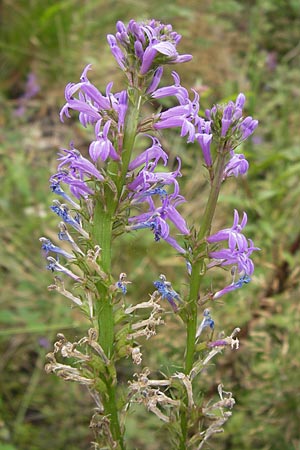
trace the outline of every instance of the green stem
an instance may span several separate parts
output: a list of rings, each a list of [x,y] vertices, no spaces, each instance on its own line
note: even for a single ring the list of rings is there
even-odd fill
[[[225,149],[218,152],[218,156],[210,191],[201,226],[196,241],[200,243],[198,251],[199,258],[192,266],[192,271],[190,281],[190,288],[187,309],[187,320],[186,324],[187,328],[186,354],[185,357],[185,373],[188,375],[192,369],[194,361],[195,349],[195,339],[197,327],[197,303],[199,295],[201,280],[205,272],[205,267],[204,258],[206,247],[206,243],[202,242],[205,237],[209,235],[219,195],[222,182],[226,158],[226,153]],[[187,412],[183,411],[181,420],[182,440],[181,448],[183,449],[187,438],[187,419],[188,421]]]
[[[113,382],[110,381],[107,385],[107,389],[108,399],[105,403],[105,410],[106,414],[109,414],[112,435],[114,439],[119,445],[117,448],[120,450],[125,450],[125,447],[122,432],[120,426],[116,398],[116,388]]]
[[[96,312],[98,320],[99,336],[99,343],[110,360],[110,364],[113,365],[114,339],[114,320],[113,299],[109,288],[111,271],[112,250],[112,228],[115,214],[122,194],[129,163],[134,145],[137,132],[141,103],[141,96],[137,90],[133,92],[133,101],[129,103],[124,130],[121,171],[118,163],[112,162],[108,167],[108,172],[116,188],[114,189],[112,183],[106,183],[103,188],[105,190],[95,198],[94,219],[94,224],[92,230],[92,238],[94,245],[98,244],[101,248],[101,267],[103,271],[107,276],[107,280],[99,280],[96,285],[98,293],[98,299],[96,307]],[[109,377],[106,382],[107,386],[107,399],[105,402],[105,413],[109,415],[111,432],[114,439],[119,445],[118,449],[123,450],[124,446],[122,433],[119,422],[118,411],[116,400],[116,375]]]
[[[190,283],[190,289],[188,303],[189,303],[187,323],[187,342],[185,364],[185,373],[187,374],[191,371],[194,361],[195,343],[195,339],[197,323],[197,302],[199,294],[201,279],[205,271],[203,256],[193,264]],[[200,242],[199,254],[203,253],[206,248],[206,243],[200,243],[210,232],[211,226],[217,203],[222,182],[226,156],[226,151],[219,151],[214,176],[200,229],[198,235],[198,242]]]

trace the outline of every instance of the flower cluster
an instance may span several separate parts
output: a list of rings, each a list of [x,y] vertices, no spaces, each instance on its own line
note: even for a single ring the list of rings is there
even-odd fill
[[[179,55],[176,48],[182,37],[172,29],[172,25],[165,25],[160,22],[155,20],[139,23],[132,19],[126,27],[123,22],[118,21],[116,27],[117,31],[115,35],[108,34],[107,38],[112,53],[121,69],[128,73],[129,82],[133,83],[135,73],[142,75],[155,71],[153,81],[157,85],[162,74],[161,66],[164,64],[172,64],[190,61],[192,57],[191,55]],[[150,89],[154,89],[152,85]]]
[[[227,293],[241,287],[245,284],[248,284],[251,280],[250,276],[253,274],[254,266],[252,259],[250,257],[253,251],[260,249],[255,247],[251,239],[247,239],[242,232],[247,223],[247,215],[244,211],[242,221],[239,224],[239,215],[237,210],[234,210],[234,219],[232,227],[221,230],[214,234],[207,237],[207,242],[211,244],[219,243],[227,240],[228,248],[224,248],[209,252],[209,256],[213,259],[211,266],[215,265],[226,266],[230,265],[237,268],[239,279],[236,283],[234,280],[231,284],[215,294],[213,298],[218,298]],[[233,272],[235,276],[235,270]]]
[[[131,171],[144,163],[143,167],[128,185],[130,192],[131,199],[134,204],[145,202],[148,206],[148,211],[137,216],[129,218],[129,223],[128,230],[134,230],[148,228],[152,230],[154,234],[155,241],[159,241],[162,238],[176,249],[180,253],[186,252],[170,234],[170,229],[167,220],[173,223],[180,233],[184,235],[189,233],[189,230],[184,219],[175,208],[186,200],[179,193],[179,187],[177,177],[181,177],[180,168],[181,162],[178,157],[178,168],[173,172],[155,172],[157,164],[160,159],[164,161],[164,165],[167,165],[168,156],[163,150],[157,138],[152,138],[152,146],[146,150],[136,158],[129,164],[129,177],[131,177]],[[173,186],[173,192],[168,195],[166,187]],[[157,207],[154,199],[158,199],[159,204]]]
[[[235,154],[234,148],[249,137],[254,131],[259,123],[250,116],[242,118],[243,107],[245,102],[245,98],[244,94],[239,94],[235,102],[230,101],[225,105],[216,105],[210,110],[206,110],[206,117],[202,119],[199,115],[199,96],[197,92],[193,90],[194,98],[191,100],[188,92],[180,83],[179,75],[174,71],[172,75],[174,80],[173,85],[157,89],[150,95],[154,98],[157,99],[169,96],[175,96],[179,104],[157,115],[155,121],[154,128],[159,130],[167,128],[180,127],[182,137],[187,136],[187,143],[197,141],[201,148],[205,164],[209,168],[213,167],[214,158],[212,157],[211,148],[212,143],[215,139],[217,145],[220,140],[224,142],[223,150],[229,154],[229,159],[223,173],[223,180],[230,176],[237,176],[246,174],[250,165],[243,154]]]

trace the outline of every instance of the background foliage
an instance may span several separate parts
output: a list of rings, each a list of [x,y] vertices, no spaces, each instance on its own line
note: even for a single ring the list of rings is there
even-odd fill
[[[293,450],[300,449],[300,402],[299,379],[300,353],[298,339],[300,328],[299,286],[300,210],[300,133],[299,129],[300,113],[300,9],[298,0],[258,0],[254,1],[190,0],[179,1],[92,0],[83,2],[78,0],[3,0],[0,6],[0,98],[1,104],[0,121],[3,131],[0,139],[1,213],[0,281],[1,285],[0,343],[2,355],[0,361],[0,448],[4,450],[76,450],[88,448],[92,437],[88,429],[91,402],[85,390],[44,374],[44,359],[58,331],[80,337],[86,328],[66,301],[45,289],[53,277],[45,269],[38,238],[45,235],[55,239],[57,222],[48,209],[52,200],[47,181],[56,164],[56,150],[73,139],[79,149],[87,148],[89,136],[71,120],[63,126],[58,121],[58,111],[63,102],[63,89],[68,81],[77,82],[84,64],[93,63],[92,81],[101,89],[113,78],[117,91],[120,81],[120,73],[110,55],[105,39],[107,32],[113,32],[116,20],[155,18],[173,25],[183,36],[181,52],[194,54],[193,62],[180,68],[182,83],[200,90],[202,111],[216,101],[225,101],[242,91],[247,95],[247,112],[260,120],[260,127],[250,143],[242,149],[252,166],[247,178],[229,182],[223,192],[217,216],[220,225],[231,224],[233,206],[248,212],[251,237],[262,250],[256,258],[256,271],[251,284],[211,306],[218,331],[230,332],[236,325],[242,329],[240,351],[226,353],[203,375],[200,387],[207,398],[215,393],[217,384],[222,381],[226,390],[232,390],[237,402],[232,419],[227,423],[225,432],[211,445],[218,450],[230,449]],[[152,281],[163,271],[177,290],[184,291],[181,267],[163,244],[158,248],[150,236],[142,233],[126,236],[115,250],[116,275],[125,270],[133,284],[130,301],[145,298],[152,289]],[[182,191],[189,201],[184,207],[191,224],[205,202],[205,178],[198,175],[202,168],[198,149],[185,145],[173,132],[163,143],[170,155],[180,154],[183,160]],[[147,364],[164,369],[171,358],[175,364],[180,362],[180,323],[170,315],[167,324],[145,349],[149,348]],[[165,449],[164,435],[156,419],[137,409],[137,419],[130,417],[128,431],[131,448]],[[34,73],[40,86],[39,94],[27,102],[21,99],[28,73]],[[26,108],[22,116],[15,115],[20,103]],[[207,281],[217,285],[218,278]],[[226,274],[220,273],[220,284]]]

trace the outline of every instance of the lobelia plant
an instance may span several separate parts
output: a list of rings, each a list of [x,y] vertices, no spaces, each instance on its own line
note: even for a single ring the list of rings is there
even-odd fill
[[[142,404],[166,425],[170,433],[170,447],[178,449],[201,449],[212,435],[222,431],[222,426],[231,415],[231,409],[235,403],[231,393],[218,388],[219,401],[206,405],[194,394],[198,377],[214,357],[227,347],[238,349],[238,327],[228,336],[222,334],[212,341],[212,333],[202,333],[205,329],[214,331],[214,321],[206,305],[249,282],[254,269],[250,254],[258,248],[242,234],[248,220],[245,211],[242,216],[235,209],[232,227],[211,234],[212,224],[221,186],[229,177],[243,175],[248,171],[248,163],[243,154],[236,153],[236,148],[254,132],[258,122],[250,117],[242,118],[245,95],[239,94],[235,102],[214,106],[200,118],[198,93],[194,90],[192,101],[187,89],[182,86],[178,74],[173,71],[174,84],[159,88],[164,65],[188,62],[193,56],[178,54],[177,46],[181,38],[171,27],[154,20],[138,23],[131,19],[127,27],[119,20],[116,34],[107,37],[113,55],[128,80],[125,90],[113,94],[111,82],[103,95],[88,79],[89,64],[84,70],[78,83],[69,83],[65,90],[66,103],[60,113],[61,121],[73,110],[79,112],[79,120],[84,127],[94,126],[95,136],[85,156],[71,144],[69,149],[62,149],[58,159],[58,172],[51,177],[51,190],[63,200],[55,200],[51,209],[61,218],[58,237],[69,245],[68,252],[45,238],[40,239],[48,261],[48,269],[59,274],[49,289],[57,291],[69,299],[78,310],[89,319],[91,326],[84,337],[77,342],[71,342],[61,333],[52,351],[47,356],[46,372],[87,386],[96,406],[91,422],[95,437],[94,448],[126,449],[126,416],[135,403]],[[142,229],[150,229],[156,242],[164,239],[181,258],[188,282],[188,295],[183,295],[175,291],[165,275],[153,274],[156,279],[151,297],[133,305],[126,297],[129,282],[124,272],[115,278],[112,245],[116,246],[118,237],[125,233],[135,233]],[[199,218],[199,224],[188,224],[177,209],[186,199],[180,194],[179,183],[181,162],[178,157],[175,171],[167,170],[168,156],[158,139],[162,129],[179,128],[181,136],[191,143],[198,141],[209,176],[210,189],[205,209]],[[186,340],[182,350],[184,362],[181,370],[168,377],[162,374],[155,380],[150,374],[158,370],[142,367],[142,341],[154,335],[167,309],[177,315],[186,331]],[[221,289],[201,292],[203,278],[213,267],[231,267],[232,282]],[[170,96],[175,97],[178,105],[145,118],[141,113],[145,103]],[[128,393],[118,379],[119,360],[129,357],[136,368],[134,378],[128,381]],[[149,147],[137,154],[136,139],[140,135],[149,140]],[[63,279],[65,275],[74,281],[72,292],[66,289]],[[130,296],[135,291],[131,285]],[[66,192],[60,185],[67,185]]]

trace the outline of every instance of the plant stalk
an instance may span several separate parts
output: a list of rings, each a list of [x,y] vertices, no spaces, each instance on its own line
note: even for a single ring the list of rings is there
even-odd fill
[[[200,243],[198,251],[199,257],[192,266],[189,295],[187,309],[187,319],[186,326],[187,332],[185,362],[185,374],[188,375],[191,371],[193,366],[195,355],[195,339],[197,327],[197,311],[198,313],[197,303],[199,295],[201,280],[206,271],[205,266],[204,257],[206,250],[206,242],[202,242],[204,238],[210,234],[212,222],[216,208],[222,182],[227,152],[222,148],[218,153],[216,165],[209,195],[200,229],[196,241]],[[180,450],[186,448],[188,425],[187,427],[188,416],[186,411],[183,411],[181,419],[181,423],[182,439],[180,445]]]

